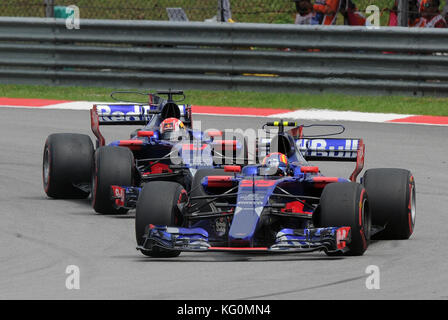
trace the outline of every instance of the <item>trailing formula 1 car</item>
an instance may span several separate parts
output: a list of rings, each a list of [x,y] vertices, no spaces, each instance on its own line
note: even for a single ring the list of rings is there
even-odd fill
[[[177,257],[182,251],[199,252],[213,252],[217,251],[282,253],[322,251],[329,255],[362,255],[368,247],[370,239],[407,239],[413,233],[416,215],[415,196],[415,181],[410,171],[402,169],[368,169],[359,183],[357,178],[364,166],[365,147],[362,139],[324,138],[308,138],[303,135],[304,126],[298,126],[294,123],[279,121],[265,124],[265,128],[275,126],[279,128],[278,132],[267,141],[260,141],[256,149],[267,148],[269,153],[259,165],[225,166],[223,171],[204,169],[198,171],[197,176],[189,191],[176,182],[160,181],[145,184],[140,191],[136,209],[135,228],[137,247],[144,255],[154,257]],[[311,160],[326,161],[354,161],[356,166],[349,179],[322,175],[318,167],[308,164]],[[295,126],[285,133],[285,126]],[[202,190],[199,194],[193,190]]]
[[[46,194],[54,198],[86,198],[91,194],[93,208],[96,212],[109,214],[126,212],[129,208],[117,206],[111,196],[111,185],[129,186],[128,191],[138,187],[144,182],[151,180],[166,179],[175,181],[188,190],[191,183],[191,176],[173,173],[172,160],[173,149],[181,141],[201,141],[205,143],[211,155],[207,166],[213,168],[215,159],[226,144],[230,143],[236,150],[241,148],[236,142],[224,140],[221,133],[205,133],[192,129],[191,106],[182,104],[177,104],[173,97],[180,95],[185,98],[182,91],[158,91],[157,94],[144,94],[149,96],[149,104],[116,104],[94,105],[90,112],[92,131],[97,139],[95,149],[88,135],[68,133],[50,135],[46,140],[43,158],[43,183]],[[107,146],[105,139],[100,131],[100,125],[138,125],[143,127],[132,132],[130,138],[111,142]],[[167,95],[168,99],[163,99],[158,95]],[[121,192],[118,188],[113,192]]]

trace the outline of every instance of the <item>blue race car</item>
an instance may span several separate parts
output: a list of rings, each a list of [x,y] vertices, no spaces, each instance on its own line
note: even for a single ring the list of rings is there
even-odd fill
[[[379,239],[408,239],[413,232],[416,214],[415,197],[415,181],[410,171],[402,169],[371,169],[366,171],[360,183],[355,181],[363,168],[365,147],[362,139],[312,138],[303,136],[304,125],[298,126],[294,123],[279,121],[268,123],[263,127],[277,126],[279,130],[272,138],[258,143],[257,150],[267,148],[269,152],[260,164],[241,166],[224,166],[224,170],[203,169],[196,173],[196,178],[189,191],[176,182],[162,181],[147,183],[140,189],[136,210],[135,228],[137,247],[144,255],[154,257],[176,257],[183,251],[198,252],[212,252],[216,251],[281,253],[323,251],[329,255],[363,255],[372,237]],[[317,166],[309,165],[309,160],[328,161],[356,161],[356,167],[349,179],[323,175]],[[288,132],[283,129],[287,126],[296,126]]]
[[[184,96],[182,91],[158,91],[157,95],[148,93],[149,103],[145,104],[116,104],[94,105],[90,112],[91,118],[91,128],[97,139],[95,151],[89,135],[66,133],[50,135],[45,142],[43,161],[43,183],[46,194],[54,198],[84,198],[91,194],[93,209],[99,213],[125,213],[130,207],[118,206],[111,196],[111,185],[128,186],[128,191],[138,187],[144,182],[156,180],[166,180],[175,181],[189,191],[191,183],[191,175],[172,172],[173,148],[181,141],[203,141],[211,151],[208,167],[213,168],[220,149],[228,142],[219,135],[192,130],[191,106],[177,103],[172,97],[179,95]],[[144,127],[132,132],[130,139],[113,141],[106,145],[105,139],[99,129],[100,125],[139,125]],[[116,188],[112,190],[115,194],[124,191]],[[167,95],[169,99],[163,99],[158,95]],[[230,141],[233,147],[234,141]]]

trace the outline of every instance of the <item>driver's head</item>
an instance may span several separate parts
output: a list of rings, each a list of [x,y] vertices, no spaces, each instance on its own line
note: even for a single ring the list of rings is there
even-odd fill
[[[288,164],[288,160],[286,156],[282,153],[276,152],[268,154],[263,160],[262,163],[263,167],[265,167],[267,171],[266,172],[271,175],[287,175]]]
[[[313,10],[313,5],[312,5],[310,0],[295,0],[296,10],[301,16],[305,16],[312,12]]]
[[[181,138],[185,136],[185,125],[179,119],[175,118],[166,118],[160,125],[160,129],[161,139],[164,140],[177,141],[181,139]]]

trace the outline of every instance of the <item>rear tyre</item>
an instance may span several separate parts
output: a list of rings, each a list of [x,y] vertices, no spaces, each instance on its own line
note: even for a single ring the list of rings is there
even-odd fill
[[[382,169],[370,169],[366,171],[363,177],[363,183],[369,198],[370,207],[372,211],[372,225],[377,226],[385,227],[385,229],[374,236],[373,239],[407,239],[412,235],[415,225],[416,211],[415,181],[410,171],[402,169],[386,168]]]
[[[370,238],[370,230],[371,222],[369,206],[367,199],[367,193],[363,186],[357,183],[351,182],[329,183],[324,189],[320,200],[319,227],[341,227],[346,226],[351,227],[351,241],[348,246],[349,250],[346,254],[356,256],[363,255],[368,246]]]
[[[147,231],[149,224],[167,226],[180,226],[182,221],[181,213],[179,211],[177,204],[187,201],[187,193],[183,186],[175,182],[161,181],[154,181],[144,185],[139,197],[136,208],[135,227],[136,241],[139,246],[143,245],[144,241],[143,237]],[[154,257],[177,257],[181,251],[168,250],[164,250],[158,247],[154,247],[151,251],[142,251],[143,255]]]
[[[56,198],[86,198],[91,192],[83,190],[75,186],[85,184],[87,187],[91,180],[91,175],[94,150],[93,145],[89,136],[82,134],[61,133],[49,135],[45,143],[43,155],[43,184],[44,190],[49,197]]]
[[[134,158],[132,153],[128,148],[111,146],[99,147],[95,154],[95,169],[92,178],[92,206],[97,213],[106,214],[122,214],[127,212],[127,209],[121,208],[118,209],[114,207],[114,203],[111,197],[111,185],[128,186],[133,186]]]

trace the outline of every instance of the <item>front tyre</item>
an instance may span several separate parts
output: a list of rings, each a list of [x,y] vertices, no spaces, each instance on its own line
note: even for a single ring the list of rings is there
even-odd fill
[[[380,168],[378,169],[370,169],[366,171],[363,177],[363,184],[367,191],[372,212],[372,225],[383,227],[385,229],[373,237],[376,239],[408,239],[412,234],[415,226],[416,214],[415,180],[410,171],[404,169],[386,168]]]
[[[187,201],[187,193],[183,186],[175,182],[163,181],[154,181],[144,185],[139,197],[136,208],[135,225],[136,242],[140,247],[144,242],[144,236],[149,225],[174,226],[180,226],[182,223],[182,217],[177,205],[183,202]],[[177,257],[181,251],[169,250],[164,250],[158,247],[153,247],[152,250],[141,251],[144,255],[154,257]]]
[[[370,234],[371,220],[370,216],[369,203],[367,199],[367,193],[363,186],[357,183],[351,182],[329,183],[324,189],[321,196],[320,203],[319,221],[318,223],[319,227],[342,227],[347,226],[351,228],[351,241],[348,246],[349,250],[346,255],[358,256],[363,255],[368,246],[370,239]]]

